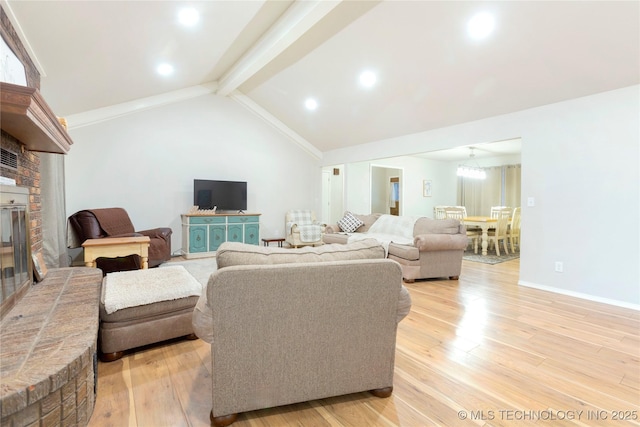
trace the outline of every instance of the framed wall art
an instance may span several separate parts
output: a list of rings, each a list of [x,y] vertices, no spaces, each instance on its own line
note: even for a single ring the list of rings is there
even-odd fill
[[[430,180],[423,180],[423,197],[431,197],[432,195],[432,181]]]

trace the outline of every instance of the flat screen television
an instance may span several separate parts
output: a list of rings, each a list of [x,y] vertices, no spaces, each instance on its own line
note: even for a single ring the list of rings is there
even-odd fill
[[[203,210],[209,210],[215,208],[220,211],[245,211],[247,208],[247,183],[240,181],[230,181],[210,180],[194,179],[194,204]]]

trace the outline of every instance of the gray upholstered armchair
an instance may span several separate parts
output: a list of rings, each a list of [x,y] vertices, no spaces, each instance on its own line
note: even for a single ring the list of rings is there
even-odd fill
[[[402,273],[398,263],[385,259],[384,249],[373,239],[348,244],[292,249],[262,247],[233,242],[223,242],[217,253],[218,270],[212,274],[194,312],[193,323],[195,334],[211,343],[212,406],[211,419],[213,426],[225,426],[235,422],[238,413],[340,395],[368,391],[378,397],[388,397],[392,394],[397,324],[408,314],[411,306],[411,297],[402,283]]]
[[[314,210],[291,210],[286,213],[285,220],[286,240],[292,247],[323,245],[322,239],[326,225],[317,221]]]

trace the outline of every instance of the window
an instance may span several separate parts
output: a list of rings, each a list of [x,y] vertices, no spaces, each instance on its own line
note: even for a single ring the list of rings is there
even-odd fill
[[[492,206],[508,206],[514,208],[520,206],[521,194],[521,165],[508,165],[485,168],[488,177],[484,180],[473,179],[462,177],[458,177],[458,186],[457,203],[462,206],[466,207],[468,215],[488,216]]]

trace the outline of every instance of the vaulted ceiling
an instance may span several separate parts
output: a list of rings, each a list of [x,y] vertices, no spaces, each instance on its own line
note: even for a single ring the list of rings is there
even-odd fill
[[[58,116],[69,116],[71,125],[97,115],[108,115],[114,106],[134,110],[144,105],[210,92],[233,98],[270,120],[281,124],[321,152],[462,123],[633,85],[640,83],[640,1],[498,1],[193,1],[42,1],[0,0],[42,74],[41,92]],[[467,34],[467,22],[479,12],[492,13],[495,31],[479,41]],[[186,28],[177,23],[178,9],[191,5],[201,17],[194,27]],[[359,75],[367,69],[376,75],[375,85],[366,89],[358,81]],[[156,66],[165,60],[175,67],[171,76],[157,75]],[[308,98],[315,98],[318,107],[312,112],[303,106]]]

